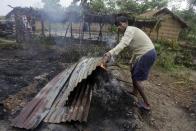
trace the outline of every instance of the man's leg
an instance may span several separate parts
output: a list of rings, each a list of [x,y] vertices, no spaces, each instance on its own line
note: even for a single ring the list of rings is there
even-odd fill
[[[134,84],[133,85],[133,92],[132,90],[131,94],[137,97],[138,95],[138,91]]]
[[[138,93],[139,91],[139,93],[142,97],[144,101],[144,105],[145,103],[144,107],[145,109],[150,110],[150,106],[147,98],[145,94],[143,88],[144,90],[144,88],[141,81],[139,81],[133,80],[133,84],[134,88],[133,93],[136,93],[136,97]]]
[[[137,61],[133,67],[132,72],[131,70],[132,75],[132,79],[134,88],[133,93],[138,94],[137,92],[139,92],[139,93],[143,99],[144,103],[145,104],[141,103],[142,104],[144,108],[149,109],[150,109],[150,106],[146,96],[144,93],[143,88],[142,81],[147,80],[149,72],[156,58],[156,52],[153,48],[153,50],[151,50],[142,56],[139,61]]]

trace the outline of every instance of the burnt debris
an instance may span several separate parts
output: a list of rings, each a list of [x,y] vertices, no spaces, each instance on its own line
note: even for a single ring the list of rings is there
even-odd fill
[[[98,66],[100,66],[101,62],[100,58],[88,58],[81,61],[77,64],[72,65],[70,68],[65,70],[59,74],[46,85],[37,95],[34,99],[27,104],[21,112],[12,122],[13,126],[21,128],[30,129],[36,128],[39,124],[43,120],[50,123],[56,123],[76,121],[87,121],[88,114],[92,95],[92,89],[95,85],[95,81],[92,80],[92,77],[87,77],[91,75],[94,70],[96,71]]]

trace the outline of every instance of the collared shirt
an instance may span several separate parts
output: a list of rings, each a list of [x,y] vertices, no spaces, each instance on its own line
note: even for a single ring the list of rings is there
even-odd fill
[[[118,55],[125,47],[129,47],[130,51],[131,54],[132,52],[132,56],[130,62],[131,63],[133,64],[138,60],[146,53],[152,49],[154,49],[154,46],[151,40],[143,31],[136,27],[128,26],[126,29],[126,30],[123,37],[121,39],[120,43],[115,47],[109,51],[113,57],[113,55]]]

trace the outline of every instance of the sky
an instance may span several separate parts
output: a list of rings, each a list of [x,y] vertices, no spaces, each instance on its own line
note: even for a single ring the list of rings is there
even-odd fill
[[[0,5],[0,16],[4,16],[13,9],[7,6],[10,5],[14,7],[18,6],[23,7],[29,7],[42,8],[43,6],[43,2],[42,4],[41,0],[0,0],[1,4]],[[183,9],[186,8],[186,0],[175,0],[172,2],[170,2],[169,7],[171,10],[172,6],[176,6],[177,3],[179,7],[179,8]],[[73,1],[71,0],[60,0],[61,5],[65,7],[66,7]],[[180,2],[181,1],[183,2]]]
[[[169,3],[168,8],[171,9],[173,7],[180,8],[178,9],[183,9],[187,8],[188,4],[187,6],[187,0],[174,0],[170,2]]]
[[[0,16],[4,16],[13,9],[8,6],[9,5],[10,5],[14,7],[18,6],[23,7],[28,7],[32,6],[30,7],[42,8],[43,6],[43,2],[42,4],[41,0],[0,0],[1,4],[0,2]],[[65,7],[69,5],[71,5],[69,4],[73,1],[71,0],[60,0],[60,4]]]

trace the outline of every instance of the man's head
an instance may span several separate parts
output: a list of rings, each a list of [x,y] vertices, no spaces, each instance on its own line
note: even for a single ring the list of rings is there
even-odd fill
[[[118,16],[120,17],[117,17],[115,24],[120,32],[125,32],[126,29],[128,25],[128,21],[127,17],[123,16]]]

